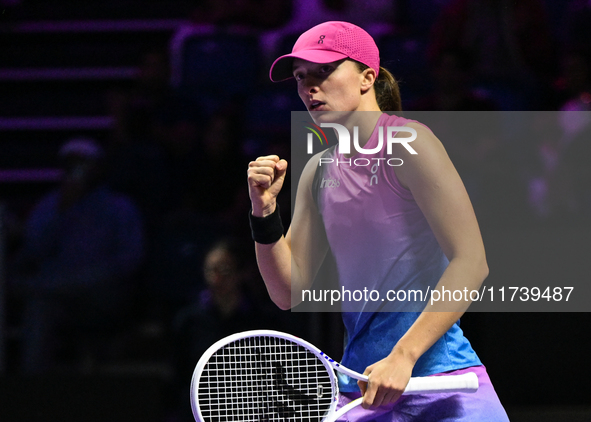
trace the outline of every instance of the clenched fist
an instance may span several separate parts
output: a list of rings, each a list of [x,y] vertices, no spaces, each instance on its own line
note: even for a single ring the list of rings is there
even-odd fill
[[[275,155],[257,157],[257,159],[249,163],[248,174],[249,195],[252,203],[252,212],[254,216],[261,217],[266,217],[274,212],[276,205],[276,199],[283,185],[285,178],[288,164],[286,160],[282,159]]]

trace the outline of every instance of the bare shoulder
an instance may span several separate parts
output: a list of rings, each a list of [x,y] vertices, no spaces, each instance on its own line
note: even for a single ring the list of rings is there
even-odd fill
[[[402,185],[412,190],[413,185],[426,178],[433,180],[444,180],[446,176],[457,175],[454,167],[449,158],[444,146],[437,136],[427,127],[419,123],[413,122],[409,122],[406,126],[416,131],[416,139],[408,143],[416,154],[412,154],[405,146],[404,143],[398,143],[393,145],[392,153],[403,160],[403,165],[396,168],[396,174]],[[400,132],[395,136],[403,138],[409,136],[409,132]]]
[[[411,144],[416,151],[418,156],[421,152],[425,154],[430,153],[446,153],[442,143],[436,135],[426,126],[417,122],[409,122],[405,126],[415,130],[417,134],[417,139]]]

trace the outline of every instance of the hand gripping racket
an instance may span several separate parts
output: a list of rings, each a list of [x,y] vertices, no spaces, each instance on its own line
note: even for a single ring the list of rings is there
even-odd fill
[[[359,380],[367,381],[367,377],[348,369],[331,359],[316,347],[306,341],[285,333],[267,330],[255,330],[238,333],[219,340],[206,351],[196,365],[191,384],[191,402],[194,418],[199,422],[245,422],[249,421],[268,422],[274,421],[313,422],[333,422],[352,408],[361,404],[361,397],[335,412],[338,400],[338,385],[335,370]],[[411,378],[403,394],[422,394],[440,392],[475,392],[478,388],[478,378],[473,372],[461,375]]]

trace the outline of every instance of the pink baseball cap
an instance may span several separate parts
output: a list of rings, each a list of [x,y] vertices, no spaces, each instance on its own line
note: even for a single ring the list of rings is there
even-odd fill
[[[274,82],[282,81],[293,77],[292,68],[293,59],[298,58],[315,63],[328,63],[347,58],[360,62],[379,72],[379,51],[373,39],[365,30],[351,23],[338,21],[330,21],[318,25],[305,32],[299,37],[294,46],[291,54],[284,55],[275,60],[270,69],[270,79]]]

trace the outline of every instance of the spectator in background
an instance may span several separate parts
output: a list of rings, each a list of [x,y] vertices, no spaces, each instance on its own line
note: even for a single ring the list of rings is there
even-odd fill
[[[58,153],[65,171],[60,187],[42,198],[32,212],[27,222],[23,247],[18,259],[20,279],[17,287],[24,299],[23,330],[23,368],[26,373],[33,374],[54,369],[59,362],[61,351],[78,347],[76,334],[84,335],[87,330],[110,331],[121,325],[128,314],[134,290],[133,275],[141,261],[143,244],[141,219],[133,203],[126,197],[111,191],[102,183],[101,162],[104,153],[101,147],[91,139],[73,139],[64,144]]]
[[[235,238],[224,238],[214,243],[207,252],[203,264],[203,271],[206,287],[193,305],[181,311],[177,316],[175,326],[175,354],[173,358],[176,379],[173,389],[173,405],[177,410],[180,421],[193,421],[187,399],[188,388],[195,365],[204,351],[216,341],[233,333],[253,329],[271,328],[280,329],[280,312],[275,309],[267,296],[265,303],[260,302],[260,298],[254,298],[249,286],[261,284],[259,278],[254,282],[248,280],[256,275],[256,263],[250,242],[245,243]]]
[[[218,241],[208,249],[203,264],[203,271],[206,287],[200,294],[196,303],[188,309],[181,311],[176,320],[176,326],[190,358],[191,366],[195,366],[193,360],[201,355],[211,344],[219,339],[235,332],[266,325],[266,320],[263,316],[261,310],[254,307],[246,285],[248,275],[252,275],[252,266],[254,262],[249,250],[250,244],[233,239],[226,238]]]

